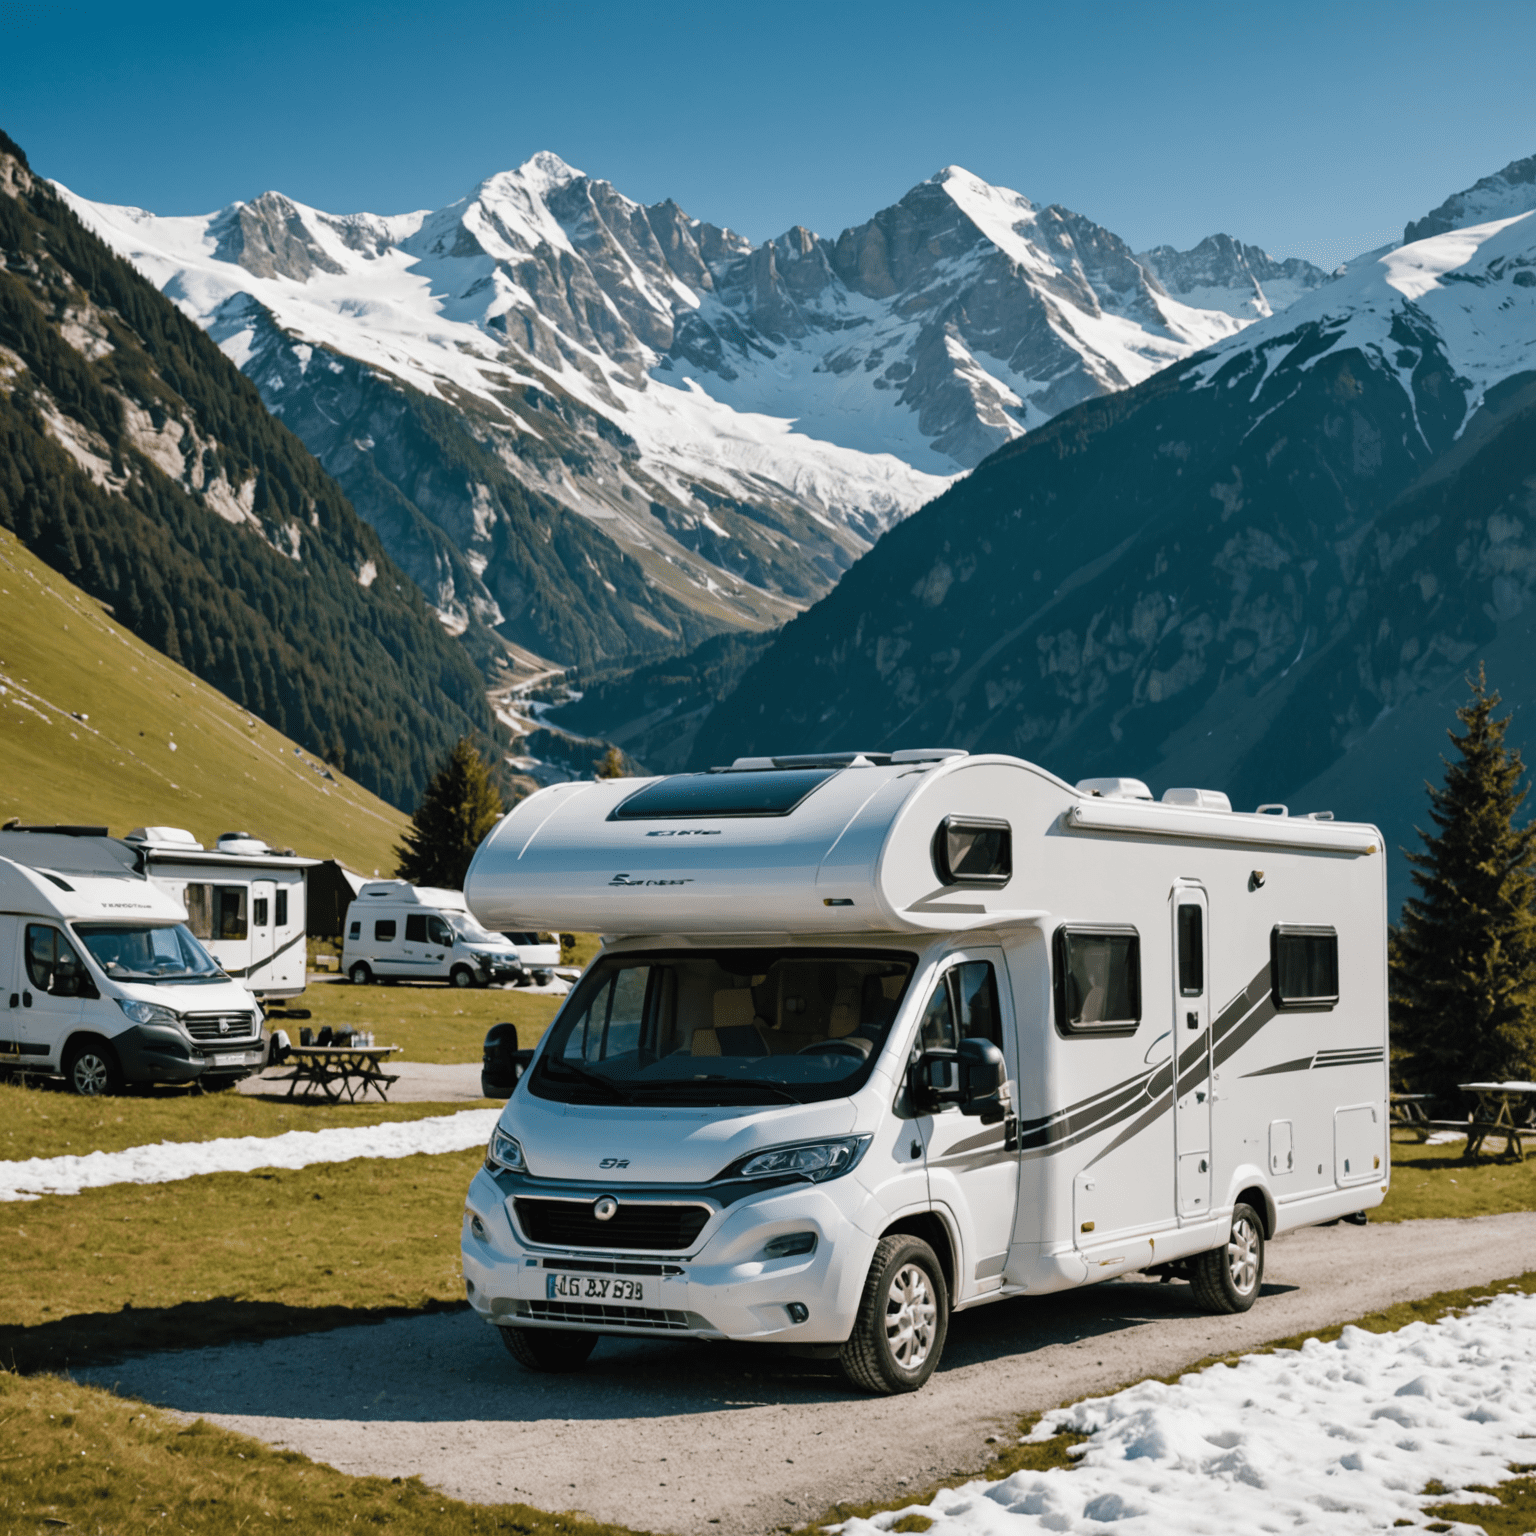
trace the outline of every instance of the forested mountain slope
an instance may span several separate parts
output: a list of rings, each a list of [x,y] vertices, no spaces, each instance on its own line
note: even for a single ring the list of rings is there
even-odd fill
[[[938,744],[1020,753],[1070,778],[1109,773],[1226,789],[1240,806],[1349,787],[1336,813],[1375,816],[1387,802],[1406,810],[1437,770],[1443,720],[1382,753],[1392,716],[1458,691],[1461,672],[1488,649],[1527,631],[1536,588],[1536,214],[1440,233],[1362,267],[1228,341],[1118,396],[1087,402],[997,453],[964,482],[886,536],[818,607],[792,623],[703,725],[692,758],[697,766],[743,754]]]
[[[497,733],[476,669],[302,443],[266,410],[256,390],[200,329],[82,225],[9,139],[0,136],[0,521],[46,562],[112,609],[125,627],[392,804],[410,807],[433,769],[461,733]]]

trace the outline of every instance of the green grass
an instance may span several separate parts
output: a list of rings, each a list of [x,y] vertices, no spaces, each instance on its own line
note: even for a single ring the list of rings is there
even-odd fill
[[[1390,1190],[1382,1206],[1369,1212],[1370,1222],[1391,1222],[1415,1219],[1476,1216],[1536,1209],[1536,1156],[1527,1156],[1521,1164],[1487,1157],[1467,1160],[1464,1141],[1437,1145],[1394,1142],[1391,1149],[1392,1167]]]
[[[140,825],[179,825],[207,844],[236,827],[309,855],[335,857],[364,875],[394,869],[393,848],[407,824],[404,815],[341,775],[325,780],[290,741],[118,625],[100,605],[36,558],[7,530],[0,527],[0,683],[7,691],[0,700],[0,822],[14,816],[28,823],[104,824],[117,836]]]
[[[418,1479],[355,1478],[296,1454],[197,1421],[189,1425],[171,1414],[50,1376],[26,1378],[0,1373],[0,1421],[6,1425],[0,1468],[0,1528],[8,1532],[42,1532],[67,1527],[83,1532],[130,1536],[169,1532],[227,1536],[284,1527],[311,1532],[359,1528],[408,1536],[619,1536],[620,1528],[538,1511],[522,1505],[473,1506],[435,1492]]]
[[[12,1083],[0,1083],[0,1161],[117,1150],[162,1142],[197,1142],[221,1137],[274,1136],[290,1131],[408,1121],[474,1107],[460,1103],[381,1103],[375,1100],[357,1104],[257,1099],[233,1093],[205,1094],[159,1090],[151,1094],[102,1099],[81,1099],[56,1087],[24,1088]]]
[[[1500,1485],[1489,1487],[1474,1485],[1473,1491],[1491,1495],[1498,1501],[1495,1505],[1446,1503],[1433,1506],[1424,1511],[1436,1522],[1425,1527],[1432,1532],[1450,1530],[1449,1521],[1482,1528],[1490,1536],[1527,1536],[1536,1530],[1536,1474],[1536,1466],[1518,1464],[1511,1469],[1518,1474]]]
[[[273,1019],[270,1027],[281,1027],[297,1042],[299,1028],[307,1025],[317,1033],[323,1027],[373,1030],[379,1044],[399,1044],[403,1049],[402,1060],[435,1063],[480,1062],[485,1033],[494,1022],[510,1021],[517,1026],[520,1046],[532,1046],[548,1027],[563,999],[548,995],[532,995],[514,988],[463,989],[416,984],[355,986],[345,981],[312,982],[295,1006],[309,1009],[312,1017],[305,1021]]]
[[[189,1346],[313,1331],[397,1312],[464,1303],[458,1249],[464,1197],[482,1154],[476,1151],[310,1165],[304,1169],[215,1174],[160,1185],[119,1185],[0,1207],[0,1363],[27,1370],[59,1368],[66,1360],[93,1361],[125,1350]]]

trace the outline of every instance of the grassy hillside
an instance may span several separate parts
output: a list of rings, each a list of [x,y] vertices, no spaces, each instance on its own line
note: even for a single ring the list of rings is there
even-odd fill
[[[0,820],[106,824],[116,836],[143,824],[185,826],[206,844],[228,829],[248,830],[274,844],[316,856],[333,856],[362,873],[393,871],[392,847],[405,827],[405,816],[316,759],[114,622],[96,602],[30,553],[12,533],[0,527]]]

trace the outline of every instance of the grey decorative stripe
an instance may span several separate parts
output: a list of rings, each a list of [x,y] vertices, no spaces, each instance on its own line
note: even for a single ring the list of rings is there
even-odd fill
[[[244,977],[254,970],[268,964],[305,939],[305,933],[301,932],[266,956],[245,967],[226,970],[226,974],[232,978]]]
[[[1249,1078],[1308,1070],[1313,1066],[1313,1058],[1309,1056],[1281,1063],[1244,1074],[1244,1079]]]

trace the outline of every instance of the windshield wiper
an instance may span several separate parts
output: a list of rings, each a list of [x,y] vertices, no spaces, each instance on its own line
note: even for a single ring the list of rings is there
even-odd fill
[[[545,1069],[547,1073],[557,1065],[562,1070],[582,1080],[607,1092],[620,1102],[632,1102],[631,1096],[620,1088],[612,1081],[581,1066],[575,1064],[563,1058],[552,1057],[545,1060]]]

